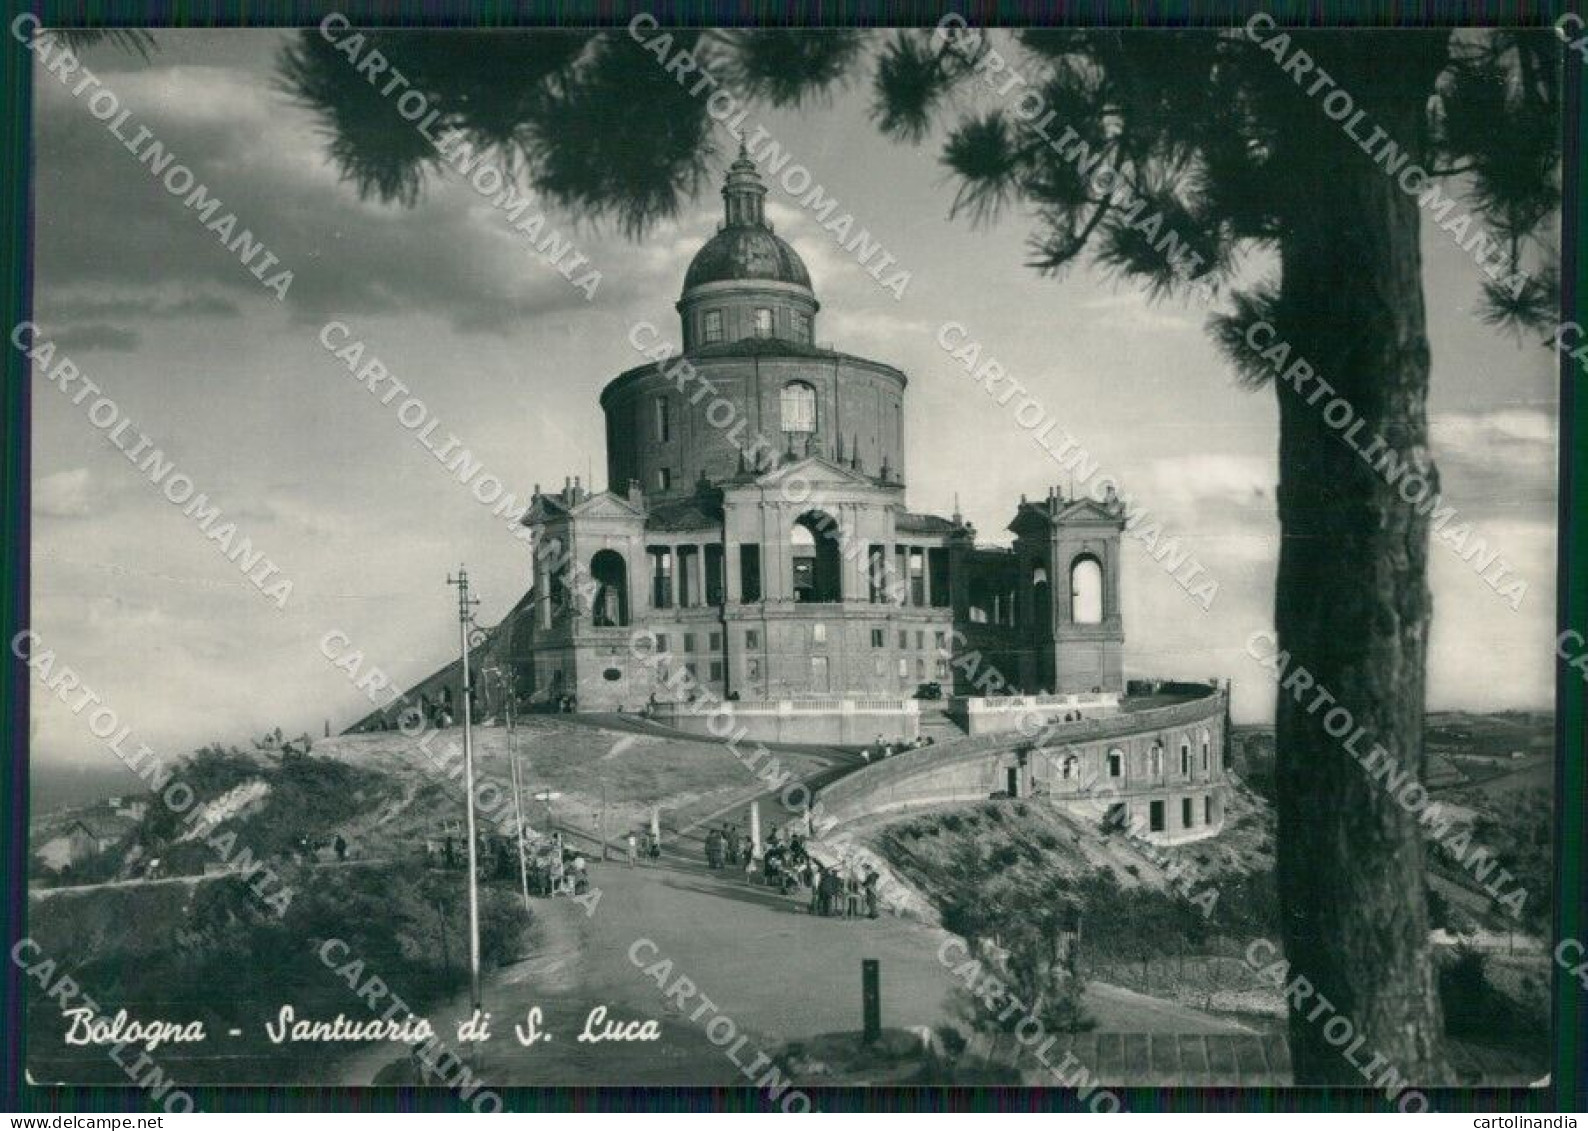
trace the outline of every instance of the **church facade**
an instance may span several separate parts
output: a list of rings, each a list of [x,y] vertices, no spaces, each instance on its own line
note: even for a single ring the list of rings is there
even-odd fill
[[[604,390],[607,490],[598,492],[571,478],[557,491],[536,490],[524,521],[533,531],[534,577],[499,641],[522,698],[573,702],[580,711],[632,710],[674,698],[683,685],[727,701],[908,699],[935,683],[947,694],[1123,692],[1119,554],[1123,515],[1116,503],[1066,498],[1055,488],[1014,506],[1011,546],[985,547],[962,516],[918,513],[907,503],[906,374],[891,365],[817,344],[821,305],[805,265],[765,218],[766,187],[743,152],[724,180],[724,222],[690,263],[677,304],[678,332],[636,326],[630,340],[653,360],[613,377]]]

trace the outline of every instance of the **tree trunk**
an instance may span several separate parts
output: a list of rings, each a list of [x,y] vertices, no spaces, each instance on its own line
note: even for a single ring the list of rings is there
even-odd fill
[[[1298,94],[1281,147],[1296,194],[1280,245],[1283,282],[1274,324],[1290,348],[1286,366],[1303,357],[1333,389],[1276,378],[1280,417],[1278,510],[1283,534],[1275,599],[1278,646],[1287,655],[1276,713],[1279,885],[1290,980],[1303,976],[1315,991],[1290,1006],[1291,1054],[1297,1083],[1375,1086],[1390,1067],[1413,1086],[1443,1083],[1442,1019],[1428,938],[1422,841],[1417,816],[1380,780],[1373,780],[1361,760],[1377,745],[1418,781],[1422,778],[1426,647],[1432,608],[1425,575],[1429,540],[1426,509],[1438,485],[1427,444],[1426,399],[1430,366],[1422,295],[1418,203],[1323,113],[1321,101]],[[1362,36],[1323,33],[1305,36],[1306,47],[1367,115],[1358,136],[1379,125],[1403,146],[1423,139],[1423,105],[1445,53],[1445,36],[1412,34],[1403,47]],[[1412,468],[1396,487],[1360,455],[1380,436],[1392,457]],[[1350,424],[1342,427],[1338,397],[1351,407]],[[1349,1018],[1352,1036],[1341,1042],[1343,1028],[1334,1016]],[[1411,475],[1427,483],[1427,496],[1417,494]]]

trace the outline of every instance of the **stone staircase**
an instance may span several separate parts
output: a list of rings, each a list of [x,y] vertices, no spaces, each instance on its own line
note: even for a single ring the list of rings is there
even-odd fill
[[[923,704],[919,716],[920,733],[924,737],[931,737],[937,744],[965,737],[967,732],[961,724],[942,707],[929,707]]]

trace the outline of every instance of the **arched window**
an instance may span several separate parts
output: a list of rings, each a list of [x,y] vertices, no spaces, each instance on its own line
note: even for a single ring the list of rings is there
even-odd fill
[[[592,556],[590,570],[596,589],[592,605],[592,622],[595,627],[616,627],[629,625],[629,611],[625,560],[621,554],[611,549],[603,549]]]
[[[1075,779],[1078,775],[1078,758],[1074,755],[1067,755],[1061,760],[1060,775],[1062,780],[1070,780]]]
[[[1200,732],[1201,748],[1201,767],[1204,772],[1210,771],[1210,752],[1211,748],[1209,732],[1205,729]]]
[[[1072,621],[1077,624],[1097,624],[1103,620],[1103,579],[1100,561],[1089,555],[1083,555],[1074,561],[1071,568]]]
[[[1163,747],[1161,743],[1154,742],[1149,751],[1149,775],[1153,778],[1161,778],[1163,771]]]
[[[1191,772],[1191,746],[1188,740],[1182,739],[1180,746],[1180,774],[1183,776],[1189,776]]]
[[[816,394],[814,387],[804,382],[796,381],[783,386],[781,397],[781,413],[782,431],[786,433],[809,434],[817,431],[817,417]]]
[[[1107,760],[1108,776],[1112,778],[1118,778],[1123,776],[1124,768],[1124,752],[1116,748],[1108,751]]]

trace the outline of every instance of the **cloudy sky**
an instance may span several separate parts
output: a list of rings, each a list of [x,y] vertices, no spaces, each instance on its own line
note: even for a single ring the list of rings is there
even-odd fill
[[[312,121],[274,85],[281,32],[162,33],[152,60],[96,49],[86,59],[145,126],[296,274],[280,303],[54,79],[36,79],[35,319],[294,583],[288,608],[279,611],[50,384],[34,383],[33,625],[143,740],[164,751],[349,721],[367,709],[316,646],[334,628],[401,682],[419,678],[448,657],[457,637],[447,572],[467,562],[492,623],[521,595],[529,577],[525,549],[317,344],[319,327],[340,318],[518,495],[577,473],[605,486],[600,388],[638,360],[626,332],[639,319],[669,328],[685,265],[721,215],[716,176],[692,208],[639,243],[553,213],[604,276],[592,303],[524,247],[502,216],[452,174],[432,181],[414,209],[361,201],[330,165]],[[1130,675],[1233,676],[1238,719],[1267,718],[1272,695],[1243,643],[1272,620],[1276,411],[1272,393],[1240,391],[1203,331],[1204,310],[1154,304],[1086,269],[1054,282],[1025,268],[1027,218],[1012,214],[988,231],[946,217],[952,191],[931,144],[918,148],[879,141],[860,86],[815,111],[758,117],[914,275],[898,303],[776,187],[769,214],[808,263],[822,304],[818,338],[905,369],[911,508],[947,514],[955,496],[986,538],[999,538],[1021,492],[1038,497],[1062,476],[991,397],[974,392],[934,338],[942,323],[958,320],[1203,561],[1220,588],[1207,614],[1128,538],[1123,596]],[[1541,707],[1551,700],[1557,382],[1550,352],[1498,336],[1474,321],[1479,269],[1432,227],[1423,239],[1434,371],[1431,412],[1446,495],[1530,584],[1516,613],[1451,552],[1435,547],[1431,707]],[[35,697],[34,753],[55,761],[104,759],[79,716]],[[722,134],[719,169],[733,154]]]

